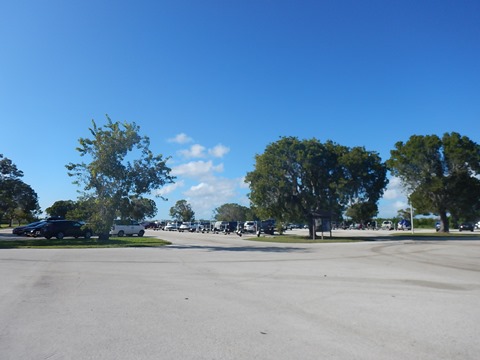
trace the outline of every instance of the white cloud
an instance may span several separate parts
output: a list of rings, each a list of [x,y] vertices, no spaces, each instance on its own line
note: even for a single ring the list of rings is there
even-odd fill
[[[155,196],[165,196],[184,186],[184,180],[176,182],[177,183],[167,185],[158,190],[157,189],[154,193]]]
[[[243,177],[239,179],[239,187],[243,189],[249,189],[249,184],[245,182],[245,177]]]
[[[406,201],[398,200],[399,201],[395,201],[392,205],[393,209],[397,210],[397,211],[401,209],[405,209],[410,206],[409,205]]]
[[[227,147],[221,144],[219,144],[214,147],[214,148],[208,150],[209,154],[214,157],[220,158],[222,157],[230,151],[230,148]]]
[[[178,153],[185,158],[204,158],[208,155],[217,158],[221,158],[229,152],[231,149],[221,144],[219,144],[212,148],[207,151],[205,146],[199,144],[195,144],[190,146],[190,148],[181,150]],[[175,142],[182,143],[179,141],[173,141]],[[179,135],[184,135],[183,133]],[[177,139],[179,136],[177,134]]]
[[[193,139],[185,134],[186,133],[181,133],[177,135],[174,138],[168,139],[168,142],[181,144],[185,144],[193,141]]]
[[[388,200],[392,200],[405,197],[405,191],[400,179],[397,177],[391,177],[383,196],[384,199]]]
[[[192,206],[196,214],[196,218],[201,218],[208,219],[212,217],[212,213],[214,209],[226,203],[237,203],[241,201],[235,201],[234,199],[238,198],[238,188],[239,182],[243,179],[228,179],[210,178],[212,179],[200,183],[191,187],[182,194],[187,198],[187,200]]]
[[[205,147],[201,145],[197,144],[193,144],[189,149],[179,151],[180,154],[186,158],[202,158],[206,156],[205,151]]]
[[[408,206],[406,193],[401,181],[398,177],[391,177],[382,198],[379,202],[379,211],[378,216],[384,218],[391,218],[397,216],[398,210],[407,208]]]
[[[174,176],[179,176],[191,178],[205,178],[212,177],[216,173],[220,173],[224,171],[223,164],[214,165],[212,161],[192,161],[172,168],[171,174]]]

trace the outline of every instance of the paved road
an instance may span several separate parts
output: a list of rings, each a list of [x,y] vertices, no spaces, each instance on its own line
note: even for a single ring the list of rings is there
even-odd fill
[[[170,239],[174,245],[162,248],[60,250],[32,250],[18,249],[0,250],[0,359],[276,359],[477,359],[480,352],[480,241],[383,241],[343,244],[285,244],[258,243],[232,235],[183,234],[149,231],[148,234]]]

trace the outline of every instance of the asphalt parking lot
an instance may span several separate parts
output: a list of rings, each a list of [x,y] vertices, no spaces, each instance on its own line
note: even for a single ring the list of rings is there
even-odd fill
[[[148,231],[146,235],[159,237],[172,241],[172,245],[160,248],[51,250],[43,249],[16,249],[0,250],[0,355],[1,360],[18,359],[411,359],[477,359],[480,352],[478,337],[480,328],[480,240],[431,240],[415,241],[408,239],[389,241],[379,237],[377,241],[342,244],[291,244],[261,243],[233,235],[176,233]]]

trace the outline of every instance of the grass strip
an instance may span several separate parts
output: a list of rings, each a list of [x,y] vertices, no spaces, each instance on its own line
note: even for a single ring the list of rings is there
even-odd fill
[[[100,240],[95,237],[88,239],[81,238],[47,239],[41,238],[21,240],[0,241],[0,249],[28,248],[49,249],[53,248],[57,249],[94,248],[114,248],[137,247],[155,247],[168,245],[172,244],[167,241],[152,237],[112,237],[108,240]]]

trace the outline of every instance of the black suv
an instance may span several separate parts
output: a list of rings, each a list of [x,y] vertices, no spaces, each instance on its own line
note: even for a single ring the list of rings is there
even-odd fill
[[[466,231],[471,231],[473,232],[475,227],[473,223],[463,223],[459,226],[459,230],[460,232],[465,230]]]
[[[49,240],[51,237],[55,237],[58,239],[62,239],[65,237],[72,237],[76,238],[81,237],[88,239],[92,236],[92,231],[85,226],[85,223],[79,221],[65,220],[48,221],[40,230],[40,234]]]

